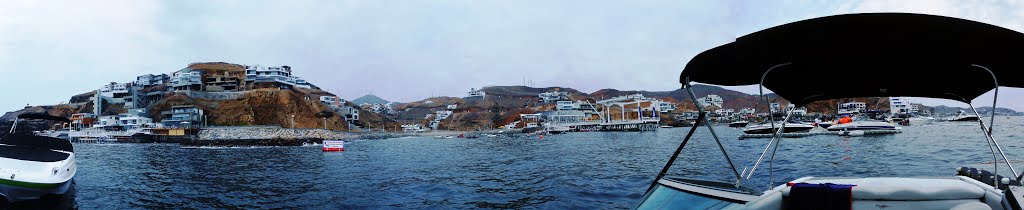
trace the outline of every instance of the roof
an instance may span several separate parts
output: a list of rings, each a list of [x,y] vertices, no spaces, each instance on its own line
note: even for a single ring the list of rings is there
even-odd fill
[[[994,25],[962,19],[931,15],[900,13],[868,13],[830,16],[799,21],[770,28],[743,36],[732,42],[700,53],[687,64],[680,77],[680,82],[687,85],[687,81],[726,86],[755,85],[763,82],[763,86],[800,107],[817,100],[858,97],[904,96],[941,98],[967,102],[996,87],[993,77],[998,78],[998,86],[1024,87],[1024,74],[1020,60],[1024,55],[1024,34]]]

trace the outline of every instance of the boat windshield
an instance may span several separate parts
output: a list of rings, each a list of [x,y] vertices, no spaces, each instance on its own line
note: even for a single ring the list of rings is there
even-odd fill
[[[723,209],[730,206],[737,206],[742,204],[732,202],[725,200],[684,191],[658,184],[655,188],[641,204],[636,209]]]

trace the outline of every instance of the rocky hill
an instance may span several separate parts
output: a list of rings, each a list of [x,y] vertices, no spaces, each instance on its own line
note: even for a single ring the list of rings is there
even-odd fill
[[[233,100],[207,100],[189,97],[182,94],[169,94],[162,100],[149,107],[151,113],[158,113],[169,110],[172,106],[181,105],[193,105],[205,111],[210,125],[277,125],[287,128],[291,127],[292,115],[294,115],[294,128],[324,128],[324,119],[317,116],[316,114],[330,109],[318,101],[318,100],[294,90],[282,90],[263,89],[246,92],[241,98]],[[367,123],[375,123],[379,126],[389,126],[393,129],[399,124],[370,112],[362,112],[359,118]],[[333,130],[350,130],[344,120],[336,115],[327,119],[327,128]],[[153,116],[155,122],[161,120],[161,116]]]

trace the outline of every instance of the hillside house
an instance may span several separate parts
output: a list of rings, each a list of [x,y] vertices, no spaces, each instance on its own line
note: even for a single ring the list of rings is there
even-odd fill
[[[185,68],[180,70],[173,73],[171,77],[171,80],[169,89],[176,91],[187,91],[191,90],[196,91],[202,90],[203,83],[202,78],[202,72],[198,70],[188,69],[190,68]]]

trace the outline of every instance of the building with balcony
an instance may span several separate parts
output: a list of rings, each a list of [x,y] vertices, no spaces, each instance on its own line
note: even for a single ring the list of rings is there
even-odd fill
[[[720,108],[724,107],[723,106],[724,102],[723,98],[717,95],[707,95],[707,96],[699,98],[698,99],[699,104],[704,107],[708,107],[712,106]]]
[[[70,129],[74,130],[78,130],[86,128],[90,128],[97,120],[95,114],[91,113],[75,113],[77,114],[72,114],[69,120],[71,120]]]
[[[185,68],[180,70],[173,73],[171,77],[170,85],[169,90],[182,91],[198,91],[202,90],[203,86],[202,73],[200,70],[196,70]]]
[[[482,89],[478,89],[472,88],[471,89],[468,93],[468,96],[465,98],[484,98],[486,94]]]
[[[915,108],[903,97],[891,97],[889,98],[890,106],[890,113],[893,114],[908,114],[916,112]]]
[[[97,90],[98,96],[93,100],[105,100],[109,103],[118,103],[123,104],[123,107],[127,109],[132,109],[140,107],[140,95],[134,83],[122,83],[110,82]]]
[[[240,72],[236,71],[220,71],[218,72],[205,74],[203,81],[204,87],[203,91],[213,92],[232,91],[236,91],[241,89],[243,84],[243,79],[244,75]]]
[[[160,123],[164,126],[171,127],[196,127],[201,126],[204,118],[204,111],[200,109],[190,105],[183,106],[172,106],[170,110],[161,112],[162,120]]]
[[[540,97],[542,102],[545,103],[549,103],[564,100],[570,100],[569,96],[567,92],[551,91],[550,92],[546,92],[538,94],[538,97]]]
[[[855,115],[859,114],[866,113],[866,103],[862,102],[849,102],[841,104],[838,107],[838,114],[841,115]]]
[[[664,113],[673,111],[677,109],[677,108],[676,104],[668,102],[662,101],[657,101],[658,107],[657,111]]]
[[[257,65],[245,65],[246,82],[253,84],[254,88],[281,88],[286,89],[296,87],[296,79],[292,75],[292,70],[290,66],[268,67]]]
[[[171,79],[170,75],[164,74],[160,74],[156,75],[150,74],[146,74],[144,75],[138,76],[135,82],[135,86],[142,88],[146,88],[167,83],[169,83]]]

